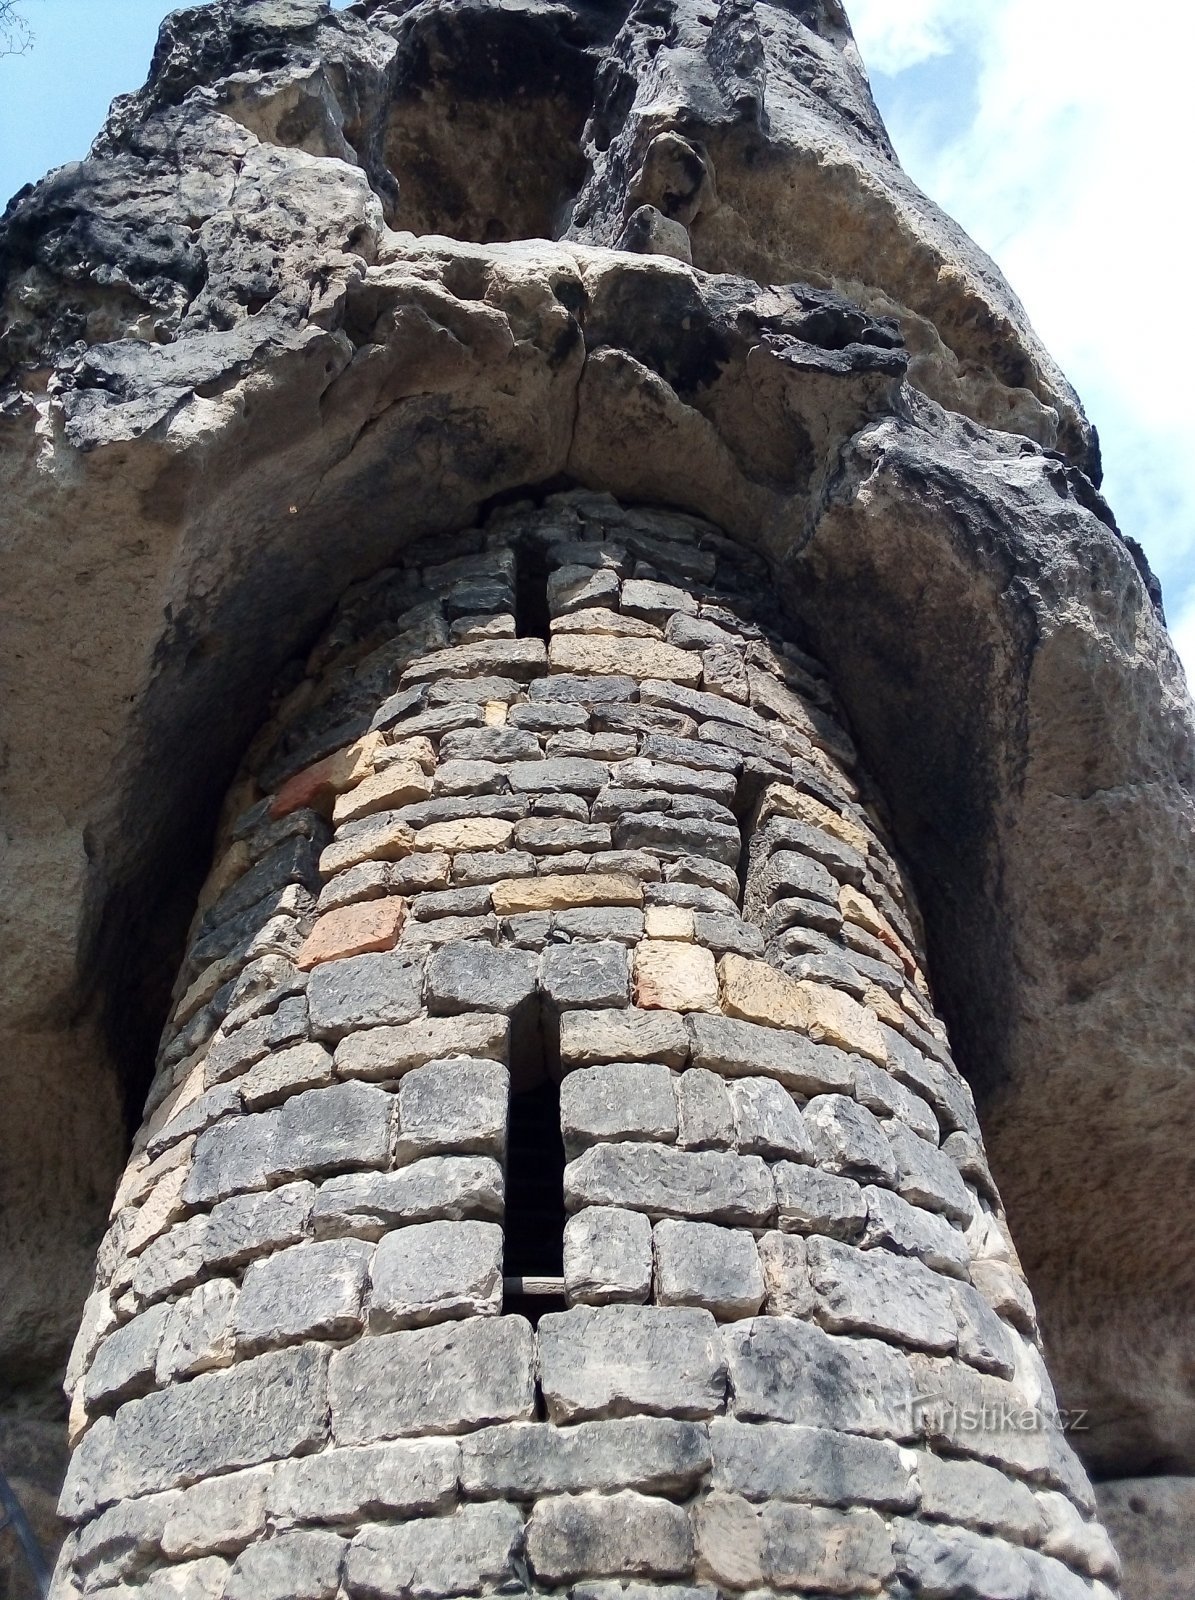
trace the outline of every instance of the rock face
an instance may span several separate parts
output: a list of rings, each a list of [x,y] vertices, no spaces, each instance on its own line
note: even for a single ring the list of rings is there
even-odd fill
[[[336,599],[417,541],[476,526],[486,504],[575,485],[702,516],[764,564],[786,626],[825,663],[918,897],[935,993],[968,1080],[1039,1312],[1062,1405],[1089,1413],[1074,1441],[1101,1475],[1189,1471],[1195,1454],[1190,1302],[1191,1021],[1186,954],[1195,908],[1192,712],[1148,572],[1099,499],[1095,435],[996,269],[898,170],[837,0],[636,6],[516,0],[386,0],[332,13],[316,0],[220,0],[168,20],[145,89],[117,103],[92,155],[16,198],[0,231],[0,476],[6,519],[3,652],[4,938],[1,1359],[21,1418],[49,1413],[145,1087],[224,793],[280,679],[291,684]],[[465,814],[416,860],[368,797],[348,853],[363,895],[442,891],[434,856],[519,851],[520,815]],[[615,635],[666,672],[696,634],[657,635],[667,607],[648,591],[613,612],[608,578],[560,575],[560,603],[617,616],[592,628],[616,666]],[[700,676],[650,704],[682,718],[713,685],[730,705],[751,701],[751,672],[707,634]],[[330,1093],[310,1052],[255,1082],[256,1115],[280,1119],[290,1092]],[[651,814],[610,846],[633,851],[683,836],[717,853],[717,818]],[[541,880],[525,915],[598,916],[606,939],[626,943],[626,898],[564,907]],[[419,708],[436,740],[463,714],[422,681],[392,690],[394,720]],[[485,800],[494,751],[465,743],[447,780],[460,796]],[[809,871],[782,896],[833,938],[836,914]],[[273,1190],[217,1203],[268,1209],[279,1241],[306,1236]],[[791,1185],[793,1207],[832,1219],[849,1209],[823,1186]],[[518,684],[543,673],[528,654],[496,652],[489,676]],[[316,884],[300,876],[277,887],[280,938]],[[715,1127],[725,1111],[702,1078],[677,1106]],[[564,830],[621,823],[556,815],[562,855],[593,840]],[[703,980],[646,961],[642,977],[696,994]],[[560,683],[598,658],[578,625]],[[396,972],[387,1027],[415,1025]],[[564,744],[558,793],[593,759]],[[562,1511],[543,1518],[545,1551],[572,1525]],[[767,761],[748,724],[728,748]],[[627,699],[627,674],[612,673],[610,703]],[[34,1434],[8,1458],[42,1459]]]
[[[107,1581],[223,1594],[329,1595],[451,1595],[517,1580],[530,1591],[622,1579],[870,1594],[898,1582],[957,1596],[1109,1595],[1120,1570],[1045,1374],[1033,1306],[982,1149],[974,1104],[929,1001],[919,917],[868,802],[873,794],[820,665],[787,639],[761,563],[702,520],[579,490],[496,510],[481,528],[412,545],[378,576],[353,587],[256,739],[234,784],[174,991],[142,1122],[118,1194],[70,1372],[72,1458],[60,1505],[69,1524],[55,1593],[85,1592]],[[791,1202],[802,1181],[839,1194],[830,1230]],[[425,778],[417,797],[378,813],[366,809],[409,766]],[[600,572],[602,607],[575,604]],[[688,1115],[695,1075],[709,1111]],[[232,1250],[222,1212],[242,1215]],[[648,610],[645,636],[619,630]],[[358,954],[363,914],[375,948]]]

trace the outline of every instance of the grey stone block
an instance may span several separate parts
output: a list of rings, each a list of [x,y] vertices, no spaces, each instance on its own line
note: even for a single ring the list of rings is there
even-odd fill
[[[500,1501],[464,1507],[448,1516],[415,1520],[397,1525],[371,1525],[362,1529],[351,1542],[345,1570],[346,1586],[353,1595],[368,1600],[426,1600],[445,1595],[471,1595],[508,1585],[518,1577],[515,1563],[523,1541],[523,1520],[518,1508]]]
[[[691,1572],[695,1557],[692,1528],[686,1510],[667,1501],[626,1490],[610,1495],[561,1495],[536,1502],[527,1526],[527,1553],[532,1571],[542,1583],[560,1583],[584,1576],[624,1575],[675,1577]]]
[[[838,1091],[849,1092],[854,1082],[854,1058],[834,1048],[813,1043],[797,1034],[736,1019],[693,1013],[686,1019],[692,1040],[692,1064],[729,1076],[770,1076],[796,1094],[815,1095]]]
[[[335,1535],[324,1531],[291,1530],[279,1532],[270,1540],[253,1544],[237,1557],[223,1592],[223,1600],[333,1600],[339,1591],[341,1569],[348,1543]]]
[[[60,1571],[68,1558],[88,1590],[135,1575],[158,1558],[163,1531],[180,1497],[174,1492],[118,1503],[70,1536],[60,1555]],[[63,1589],[64,1600],[73,1600],[74,1592]],[[59,1590],[51,1590],[57,1600]]]
[[[951,1221],[966,1227],[971,1218],[974,1201],[953,1162],[938,1148],[919,1137],[903,1124],[889,1123],[886,1129],[897,1167],[894,1186],[899,1194],[911,1203],[943,1214]]]
[[[538,733],[550,734],[562,729],[581,729],[588,725],[588,713],[580,706],[560,701],[532,703],[514,706],[510,709],[508,720],[511,725]]]
[[[372,1080],[392,1080],[417,1067],[434,1060],[459,1056],[506,1061],[509,1019],[489,1013],[420,1018],[401,1026],[371,1029],[348,1036],[337,1045],[334,1060],[338,1077]]]
[[[609,780],[609,764],[578,757],[554,757],[528,762],[513,762],[508,769],[510,782],[515,792],[536,793],[564,792],[573,794],[594,795]]]
[[[458,760],[482,761],[498,763],[539,759],[542,753],[539,742],[534,733],[516,726],[507,726],[453,731],[444,735],[439,744],[439,763]]]
[[[965,1237],[941,1216],[913,1205],[891,1191],[869,1184],[862,1190],[867,1206],[867,1219],[860,1242],[863,1247],[881,1246],[898,1254],[916,1257],[934,1270],[956,1278],[966,1278],[969,1269],[970,1255]]]
[[[644,902],[648,905],[668,905],[684,907],[698,913],[738,918],[737,881],[729,869],[705,858],[683,856],[665,863],[665,882],[647,885]]]
[[[679,1147],[687,1149],[729,1149],[736,1144],[736,1131],[733,1107],[724,1081],[721,1076],[703,1068],[692,1068],[680,1074],[674,1082],[677,1103]]]
[[[206,1557],[202,1559],[165,1568],[151,1575],[133,1591],[139,1600],[221,1600],[230,1574],[229,1562],[219,1557]]]
[[[608,1492],[628,1488],[646,1492],[679,1495],[697,1488],[711,1465],[710,1446],[704,1425],[667,1418],[631,1417],[586,1423],[559,1428],[550,1423],[514,1423],[473,1433],[461,1440],[460,1484],[469,1498],[504,1497],[523,1500],[543,1495],[586,1491]]]
[[[828,1172],[892,1186],[896,1178],[896,1160],[883,1128],[871,1113],[843,1095],[819,1095],[806,1104],[804,1116],[815,1159],[820,1168]]]
[[[674,1067],[682,1066],[688,1058],[689,1038],[684,1020],[678,1013],[628,1008],[622,1010],[573,1010],[562,1015],[560,1027],[560,1054],[566,1069],[620,1061],[659,1062]]]
[[[408,1073],[401,1081],[398,1094],[400,1130],[397,1141],[397,1160],[407,1162],[443,1151],[458,1154],[492,1155],[501,1159],[505,1148],[510,1078],[506,1068],[495,1062],[458,1059],[431,1062]]]
[[[333,1079],[332,1054],[317,1043],[303,1042],[281,1050],[275,1050],[263,1057],[239,1079],[238,1088],[245,1108],[251,1111],[264,1109],[307,1089],[327,1086]]]
[[[147,1391],[154,1386],[157,1355],[171,1312],[168,1306],[157,1304],[116,1328],[99,1344],[83,1382],[83,1395],[90,1411],[114,1407],[124,1400]]]
[[[235,1282],[225,1278],[214,1278],[198,1284],[189,1296],[172,1304],[170,1317],[164,1330],[156,1365],[157,1383],[162,1384],[231,1364],[234,1353],[232,1321],[239,1290]]]
[[[677,1116],[672,1073],[660,1063],[613,1063],[572,1071],[563,1080],[560,1091],[560,1125],[567,1155],[571,1158],[590,1145],[602,1141],[643,1140],[664,1144],[676,1141]]]
[[[209,1219],[206,1215],[198,1215],[178,1224],[156,1239],[136,1258],[132,1272],[132,1290],[138,1302],[143,1305],[189,1288],[197,1282],[206,1265],[206,1241]]]
[[[860,1186],[851,1180],[814,1168],[778,1161],[771,1169],[776,1192],[779,1226],[785,1231],[808,1234],[821,1234],[852,1241],[860,1232],[867,1216],[867,1206]]]
[[[822,901],[836,906],[839,888],[838,881],[821,863],[798,851],[781,849],[772,853],[760,867],[757,891],[766,904],[790,897]]]
[[[687,590],[670,584],[648,579],[633,578],[625,581],[622,588],[621,610],[627,614],[655,622],[664,622],[677,611],[694,615],[697,611],[697,602]]]
[[[855,1096],[859,1103],[880,1117],[896,1119],[903,1122],[924,1140],[936,1146],[939,1134],[938,1122],[930,1106],[889,1073],[860,1058],[856,1065]]]
[[[644,922],[643,912],[633,907],[595,907],[591,908],[572,908],[555,913],[553,924],[557,932],[573,940],[615,940],[624,945],[634,944],[643,936]],[[610,870],[623,870],[613,865]]]
[[[390,1156],[394,1098],[378,1088],[356,1083],[344,1083],[298,1095],[277,1108],[217,1124],[200,1135],[196,1143],[191,1173],[184,1188],[184,1199],[190,1204],[211,1204],[237,1192],[261,1190],[295,1177],[386,1165]]]
[[[630,1001],[630,966],[626,947],[612,939],[552,946],[545,950],[540,961],[539,984],[545,998],[554,1009],[560,1010],[584,1007],[625,1007]]]
[[[372,1266],[372,1284],[368,1301],[369,1327],[375,1333],[475,1315],[495,1315],[501,1310],[503,1231],[497,1224],[477,1221],[435,1221],[403,1227],[386,1235],[378,1245]]]
[[[709,913],[697,911],[694,915],[694,936],[697,942],[712,950],[716,954],[735,953],[750,957],[761,956],[764,951],[764,938],[758,928],[736,916],[731,916],[724,913]]]
[[[745,1077],[730,1081],[728,1089],[735,1116],[737,1144],[742,1153],[807,1162],[812,1160],[812,1148],[801,1113],[789,1092],[774,1079]]]
[[[755,1315],[763,1305],[765,1286],[754,1240],[748,1231],[720,1228],[711,1224],[665,1220],[656,1224],[653,1235],[656,1276],[656,1297],[659,1304],[705,1307],[720,1321]]]
[[[239,1077],[266,1054],[270,1047],[269,1036],[273,1018],[266,1015],[257,1017],[230,1031],[220,1030],[215,1036],[204,1060],[204,1084],[209,1088]]]
[[[474,1319],[365,1338],[333,1354],[329,1383],[333,1436],[338,1444],[363,1444],[403,1435],[444,1434],[509,1420],[530,1420],[534,1411],[534,1340],[529,1324],[520,1316]]]
[[[207,932],[256,905],[264,898],[290,884],[299,884],[313,893],[319,890],[318,845],[305,837],[291,837],[268,851],[224,892],[205,914],[202,929]]]
[[[351,904],[384,897],[394,892],[392,875],[395,864],[385,861],[366,861],[333,876],[325,883],[318,896],[317,909],[320,914]],[[425,871],[433,866],[430,856],[422,855],[408,858],[410,862],[426,863]],[[434,884],[430,881],[425,885],[411,885],[417,892],[420,887],[432,888]]]
[[[920,1427],[911,1398],[917,1393],[911,1361],[901,1352],[875,1340],[834,1336],[805,1321],[782,1317],[761,1317],[727,1326],[721,1333],[728,1358],[734,1415],[741,1420],[778,1421],[900,1440],[916,1437]]]
[[[958,1332],[958,1350],[960,1358],[980,1370],[1008,1379],[1013,1378],[1016,1368],[1014,1348],[1009,1332],[999,1317],[978,1291],[969,1283],[951,1282],[950,1289]]]
[[[813,1237],[807,1241],[807,1258],[811,1283],[818,1298],[817,1320],[829,1331],[868,1334],[937,1353],[948,1353],[957,1347],[959,1333],[949,1284],[919,1262],[878,1248],[862,1251],[834,1239]]]
[[[611,770],[611,780],[614,785],[631,789],[660,790],[672,794],[697,794],[716,800],[724,806],[732,806],[737,786],[733,773],[643,757],[618,762]]]
[[[311,1028],[316,1037],[333,1041],[356,1029],[406,1023],[417,1015],[422,1004],[423,968],[422,959],[399,952],[362,955],[321,964],[312,971],[307,989]]]
[[[402,1224],[502,1217],[504,1198],[503,1172],[497,1160],[482,1156],[432,1156],[390,1173],[351,1174],[328,1180],[319,1188],[312,1213],[312,1225],[318,1237],[333,1237],[348,1234],[374,1239]]]
[[[608,676],[564,673],[553,673],[546,677],[532,681],[528,687],[529,698],[533,704],[564,702],[581,706],[592,706],[612,703],[621,706],[638,698],[639,685],[634,678],[623,675]]]
[[[495,947],[484,941],[468,939],[446,945],[431,956],[428,962],[426,989],[428,1009],[434,1014],[453,1014],[473,1012],[499,1012],[509,1016],[535,993],[538,962],[533,953],[517,949]]]
[[[656,1220],[669,1216],[756,1226],[763,1226],[775,1212],[775,1194],[769,1169],[760,1158],[713,1151],[683,1151],[642,1143],[596,1144],[565,1168],[565,1200],[571,1209],[586,1205],[615,1205],[640,1210]]]
[[[775,816],[769,820],[752,843],[760,852],[770,854],[773,849],[790,849],[799,851],[821,862],[842,882],[862,889],[868,863],[860,852],[820,828],[790,818]]]
[[[126,1403],[113,1418],[101,1418],[84,1437],[72,1457],[60,1503],[61,1515],[79,1521],[115,1500],[171,1488],[207,1476],[315,1449],[327,1438],[327,1349],[302,1345],[296,1349],[269,1354]]]
[[[773,1316],[811,1317],[816,1307],[816,1298],[809,1277],[805,1240],[797,1234],[772,1231],[763,1234],[758,1243],[757,1248],[766,1288],[766,1312]]]
[[[911,1510],[919,1500],[912,1470],[904,1453],[895,1443],[828,1430],[773,1423],[748,1424],[729,1418],[716,1418],[708,1425],[713,1461],[711,1488],[758,1500],[793,1500],[821,1506],[850,1508],[860,1505],[887,1510]]]
[[[874,1592],[895,1575],[891,1534],[887,1525],[876,1513],[866,1510],[845,1513],[776,1502],[765,1507],[762,1514],[763,1532],[762,1562],[765,1579],[779,1589],[844,1593]]]
[[[1038,1544],[1045,1530],[1041,1509],[1031,1489],[992,1467],[973,1461],[945,1459],[927,1452],[917,1452],[915,1470],[920,1492],[919,1512],[922,1518],[964,1525],[1027,1544]]]
[[[374,1248],[369,1241],[346,1238],[301,1243],[249,1265],[234,1314],[233,1325],[238,1351],[253,1351],[294,1343],[302,1339],[343,1338],[361,1329],[362,1304]]]
[[[491,907],[491,893],[488,886],[480,885],[416,896],[410,907],[410,917],[418,921],[427,921],[468,916],[482,916],[489,912]]]
[[[424,921],[408,921],[404,927],[401,940],[403,949],[428,950],[438,946],[455,945],[461,942],[483,943],[492,949],[497,939],[498,921],[493,915],[473,917],[445,917]]]
[[[220,1269],[240,1265],[258,1256],[300,1241],[309,1234],[316,1189],[310,1182],[300,1181],[263,1193],[240,1195],[221,1202],[214,1207],[207,1219],[204,1244],[204,1262],[209,1268]]]
[[[637,1212],[602,1206],[589,1206],[569,1218],[563,1233],[563,1271],[566,1295],[570,1304],[645,1303],[650,1297],[652,1274],[652,1231],[649,1219]]]
[[[1030,1600],[1033,1590],[1033,1572],[1022,1553],[1006,1543],[961,1529],[938,1529],[906,1519],[896,1519],[892,1529],[898,1572],[927,1597],[971,1595],[998,1600]]]
[[[683,1419],[705,1418],[723,1410],[726,1393],[726,1367],[713,1317],[705,1310],[625,1306],[581,1307],[541,1317],[537,1336],[542,1390],[550,1421],[561,1423],[636,1414],[670,1415]]]
[[[490,885],[502,879],[534,876],[536,869],[536,858],[529,853],[508,849],[492,851],[459,852],[453,857],[452,874],[454,883],[461,885]]]
[[[274,1469],[273,1464],[208,1478],[170,1498],[170,1508],[161,1539],[162,1552],[173,1561],[215,1553],[235,1553],[264,1530],[266,1522],[266,1500]]]
[[[445,1511],[455,1502],[460,1451],[456,1440],[429,1439],[402,1441],[353,1449],[328,1449],[317,1455],[278,1463],[267,1496],[272,1517],[297,1522],[355,1523],[376,1517],[430,1515]]]
[[[588,821],[588,807],[580,797],[573,797],[582,816],[580,820],[567,816],[550,816],[534,815],[516,824],[515,844],[537,855],[556,856],[568,851],[594,851],[610,849],[611,836],[608,824]]]
[[[982,1373],[959,1361],[914,1353],[907,1358],[914,1377],[912,1418],[918,1434],[934,1449],[945,1455],[972,1457],[1022,1476],[1045,1480],[1051,1472],[1061,1435],[1056,1433],[1046,1411],[1030,1403],[1020,1386]]]
[[[669,857],[684,855],[704,856],[728,866],[736,865],[743,846],[739,829],[729,824],[699,817],[683,817],[652,812],[622,814],[613,824],[613,844],[617,849],[643,849]]]

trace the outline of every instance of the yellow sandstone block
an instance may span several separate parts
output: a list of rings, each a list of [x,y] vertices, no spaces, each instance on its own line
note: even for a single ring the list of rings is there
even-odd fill
[[[625,874],[598,874],[578,873],[503,880],[493,886],[491,899],[494,912],[499,916],[591,906],[642,906],[644,889],[638,881]]]
[[[887,1051],[878,1020],[874,1012],[840,990],[803,980],[799,985],[806,1009],[805,1031],[816,1041],[836,1046],[848,1052],[857,1053],[884,1067],[887,1062]]]
[[[635,1002],[640,1008],[682,1012],[717,1012],[719,998],[717,970],[712,952],[702,946],[671,940],[644,939],[636,947],[634,961]]]
[[[373,773],[351,789],[339,795],[334,803],[333,822],[338,824],[422,800],[431,794],[432,780],[416,762],[396,761]]]
[[[693,687],[700,681],[701,655],[656,640],[596,635],[563,635],[552,638],[549,648],[549,661],[552,668],[560,671],[609,675],[628,674],[639,679],[658,678]]]
[[[870,837],[867,831],[852,819],[845,817],[814,797],[787,785],[772,785],[765,793],[758,812],[755,827],[761,827],[774,815],[786,816],[820,828],[866,856],[870,849]]]
[[[727,954],[718,962],[718,970],[721,986],[721,1006],[727,1015],[773,1027],[807,1030],[808,1010],[803,985],[772,967],[766,961],[749,959],[735,954]]]
[[[645,935],[649,939],[692,941],[695,936],[694,913],[688,908],[672,906],[652,906],[645,911]]]
[[[431,824],[420,829],[414,836],[412,848],[418,851],[444,850],[449,852],[491,850],[504,848],[511,842],[514,830],[513,823],[493,818],[468,818]]]

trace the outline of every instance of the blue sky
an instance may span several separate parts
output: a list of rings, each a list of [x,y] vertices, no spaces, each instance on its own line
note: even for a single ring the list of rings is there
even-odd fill
[[[1159,0],[1139,28],[1115,0],[847,0],[856,36],[899,155],[910,175],[994,256],[1023,300],[1042,337],[1073,381],[1102,437],[1108,497],[1124,531],[1140,540],[1162,581],[1173,634],[1195,679],[1195,471],[1195,426],[1185,367],[1191,183],[1187,168],[1195,140],[1195,103],[1187,79],[1195,45],[1195,11],[1186,0]],[[83,156],[114,95],[142,83],[167,0],[24,0],[37,40],[28,55],[0,60],[0,202],[56,164]]]

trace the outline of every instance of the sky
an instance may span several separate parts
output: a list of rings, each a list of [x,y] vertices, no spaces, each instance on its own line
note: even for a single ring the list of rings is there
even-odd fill
[[[1195,412],[1187,398],[1185,285],[1191,276],[1192,184],[1188,168],[1195,142],[1195,98],[1188,82],[1195,49],[1195,7],[1187,0],[1157,0],[1147,13],[1128,12],[1119,0],[846,0],[856,37],[897,152],[909,174],[997,260],[1100,431],[1105,470],[1104,490],[1123,531],[1139,540],[1162,582],[1172,634],[1195,682],[1195,470]],[[83,156],[114,95],[143,82],[166,0],[22,0],[36,39],[28,54],[0,59],[0,202],[53,166]]]

